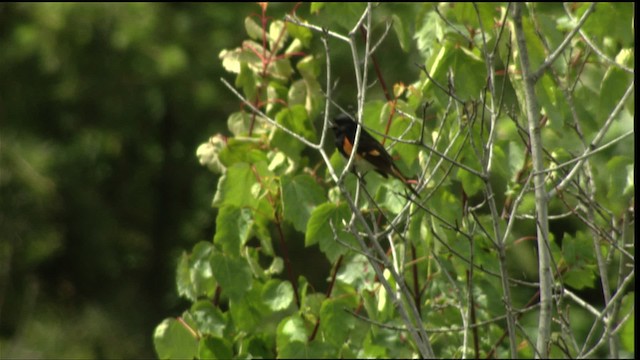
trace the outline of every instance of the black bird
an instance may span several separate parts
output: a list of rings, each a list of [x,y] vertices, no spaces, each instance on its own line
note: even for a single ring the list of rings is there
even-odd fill
[[[385,149],[383,145],[362,128],[358,145],[358,151],[354,158],[355,165],[359,172],[364,172],[373,169],[387,179],[389,174],[390,175],[402,181],[409,190],[414,194],[419,197],[418,193],[409,183],[409,179],[403,175],[394,163],[392,158]],[[340,114],[335,117],[333,126],[331,127],[335,135],[335,145],[341,154],[348,159],[352,153],[357,128],[357,124],[350,115]]]

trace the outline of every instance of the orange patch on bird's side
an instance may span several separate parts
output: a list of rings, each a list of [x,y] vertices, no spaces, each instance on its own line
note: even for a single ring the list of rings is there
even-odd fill
[[[369,151],[369,155],[376,156],[380,156],[380,152],[379,151],[374,149],[374,150]]]
[[[347,137],[345,136],[344,140],[343,141],[343,149],[347,155],[348,156],[350,156],[352,151],[353,147],[351,143]]]

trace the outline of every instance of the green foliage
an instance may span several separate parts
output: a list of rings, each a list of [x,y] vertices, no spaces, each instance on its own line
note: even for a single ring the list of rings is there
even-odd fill
[[[633,157],[629,154],[633,101],[622,101],[634,76],[623,64],[593,63],[588,46],[574,38],[559,58],[542,71],[533,90],[540,118],[526,119],[527,102],[522,75],[522,50],[511,32],[513,20],[506,4],[418,4],[405,8],[387,4],[371,7],[371,18],[364,14],[367,4],[315,3],[297,6],[285,22],[266,15],[271,5],[262,4],[262,14],[244,19],[247,38],[237,47],[218,53],[244,106],[227,117],[230,138],[198,153],[202,164],[222,172],[212,204],[217,211],[213,242],[200,242],[179,260],[177,275],[178,293],[194,303],[179,320],[169,319],[157,326],[154,338],[159,357],[235,358],[256,357],[305,358],[330,357],[417,357],[432,354],[439,357],[489,357],[534,356],[538,318],[538,242],[551,249],[555,287],[560,292],[551,312],[567,323],[554,324],[548,344],[551,356],[579,356],[586,350],[601,355],[635,351],[629,343],[629,321],[619,326],[623,347],[600,350],[591,336],[606,323],[591,314],[590,322],[571,323],[565,311],[614,312],[589,293],[606,283],[618,311],[627,316],[632,310],[625,265],[632,259],[628,237],[633,204]],[[367,58],[378,71],[367,69],[368,83],[351,84],[343,79],[339,89],[366,97],[358,112],[366,128],[388,148],[398,167],[420,186],[421,198],[409,197],[400,181],[371,174],[359,183],[351,173],[342,174],[345,163],[333,149],[324,119],[338,112],[326,95],[326,70],[332,78],[344,68],[360,67],[363,61],[333,54],[348,49],[345,38],[361,50],[367,35],[359,29],[346,36],[360,19],[374,22],[368,30],[372,44],[389,42],[378,26],[386,22],[400,58],[414,48],[422,57],[422,73],[391,84],[385,80],[393,70],[389,56]],[[579,17],[583,8],[565,11],[561,6],[532,4],[524,20],[524,36],[532,69],[538,69],[576,24],[568,17]],[[541,133],[551,230],[540,239],[536,212],[541,202],[533,193],[530,123]],[[632,41],[616,32],[600,44],[628,57]],[[182,56],[169,50],[167,68],[179,72]],[[319,258],[333,269],[314,278],[311,270]],[[522,331],[506,334],[509,321],[515,322]],[[290,249],[306,247],[304,256],[291,255]],[[382,92],[370,91],[373,75]],[[331,114],[322,114],[327,100]],[[327,49],[319,39],[328,37]],[[425,327],[428,337],[419,334]]]

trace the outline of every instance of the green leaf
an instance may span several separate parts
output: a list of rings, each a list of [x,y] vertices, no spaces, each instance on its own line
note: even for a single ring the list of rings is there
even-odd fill
[[[352,286],[360,293],[364,290],[374,291],[375,285],[375,273],[366,257],[364,255],[356,254],[352,258],[345,261],[346,264],[341,268],[336,278],[339,281],[345,284]]]
[[[307,227],[307,223],[314,209],[321,203],[326,200],[325,195],[323,190],[310,175],[304,174],[292,177],[290,176],[284,176],[281,178],[282,186],[282,199],[284,219],[292,223],[295,229],[304,233]]]
[[[333,345],[338,347],[348,341],[351,332],[354,328],[356,319],[352,316],[348,314],[345,310],[353,310],[355,307],[355,297],[344,297],[340,298],[331,298],[324,301],[320,311],[320,329],[326,341]]]
[[[627,321],[623,324],[620,332],[620,336],[621,342],[626,351],[630,353],[630,354],[634,354],[635,350],[635,342],[636,338],[634,322],[635,322],[635,306],[634,308],[635,300],[635,292],[630,292],[624,295],[620,309],[620,315],[631,313],[631,315]]]
[[[262,290],[262,299],[269,308],[273,311],[281,311],[287,309],[292,304],[294,296],[293,288],[290,282],[286,281],[281,281],[273,278],[266,283]]]
[[[432,59],[433,53],[439,53],[442,48],[441,43],[444,37],[445,29],[447,26],[437,13],[433,11],[428,11],[422,19],[421,23],[416,25],[416,30],[413,36],[416,40],[417,48],[426,60]]]
[[[629,203],[634,195],[633,174],[633,166],[634,162],[633,158],[626,156],[615,156],[606,163],[606,173],[607,181],[602,190],[606,190],[606,198],[602,199],[602,202],[607,203],[608,207],[616,214],[622,214],[627,208]]]
[[[284,109],[277,114],[275,120],[286,128],[310,141],[315,141],[316,137],[315,130],[303,105],[295,105],[289,108]],[[270,139],[271,146],[277,148],[292,158],[298,158],[300,153],[305,145],[290,135],[279,129],[275,129]]]
[[[213,244],[209,242],[199,242],[194,247],[191,254],[183,254],[180,259],[177,269],[177,287],[179,295],[183,296],[189,299],[194,300],[201,296],[211,297],[214,293],[217,284],[214,278],[210,265],[210,258],[214,251]]]
[[[280,52],[283,46],[287,41],[289,37],[285,23],[281,20],[273,20],[269,26],[269,30],[268,37],[270,51],[275,54]]]
[[[268,67],[267,71],[270,76],[280,81],[289,81],[294,72],[293,68],[292,68],[290,60],[287,58],[281,58],[271,62]]]
[[[547,115],[550,127],[557,132],[567,131],[564,129],[565,121],[567,120],[563,110],[567,109],[563,95],[561,90],[549,74],[544,74],[536,84],[535,91],[542,109],[546,115]]]
[[[310,6],[310,12],[311,14],[315,14],[317,13],[325,6],[325,2],[312,2]]]
[[[226,317],[219,308],[215,306],[208,300],[202,300],[193,304],[190,310],[190,313],[196,325],[199,332],[204,335],[211,335],[221,337],[224,335],[224,331],[227,326],[227,322]]]
[[[214,243],[220,245],[225,252],[235,256],[240,256],[241,249],[249,238],[253,224],[252,214],[252,210],[245,208],[241,209],[234,206],[228,205],[220,208],[216,221],[216,232],[214,236]]]
[[[230,298],[229,305],[230,320],[236,329],[249,333],[257,333],[266,332],[272,324],[266,321],[267,318],[272,319],[271,312],[261,299],[262,289],[261,283],[256,281],[248,293],[241,297],[236,299]],[[267,331],[273,331],[271,329]]]
[[[399,155],[401,162],[395,161],[396,164],[405,175],[410,178],[414,178],[416,174],[406,171],[417,161],[419,149],[418,145],[401,143],[396,143],[393,148],[391,153],[395,160],[395,154]],[[411,122],[408,118],[398,117],[394,118],[389,131],[389,135],[396,137],[401,137],[406,140],[418,140],[421,132],[420,123],[415,123],[409,128]],[[385,143],[389,145],[389,140]]]
[[[457,177],[461,182],[464,190],[469,197],[473,196],[479,192],[483,189],[484,185],[483,181],[477,176],[465,170],[461,170],[457,172]]]
[[[259,116],[244,112],[234,112],[229,117],[227,121],[228,128],[236,137],[247,136],[250,131],[254,135],[264,134],[271,129],[271,126]]]
[[[294,24],[290,22],[286,22],[287,30],[290,35],[296,39],[300,40],[300,41],[305,48],[309,47],[310,44],[313,37],[311,30],[305,27]],[[313,9],[313,3],[312,6]]]
[[[155,329],[153,339],[156,352],[160,359],[178,359],[176,358],[191,359],[197,356],[198,350],[198,342],[194,335],[180,322],[172,318],[163,320]]]
[[[303,321],[298,314],[294,314],[281,320],[280,324],[278,326],[276,338],[276,344],[279,354],[282,347],[293,342],[306,343],[308,335]]]
[[[317,341],[307,343],[297,342],[288,343],[279,348],[278,353],[278,358],[303,359],[315,359],[330,358],[334,357],[337,352],[337,349],[332,347],[325,343]]]
[[[233,347],[229,340],[224,338],[216,337],[205,337],[200,340],[198,350],[198,359],[229,359],[233,358]]]
[[[595,259],[592,241],[589,235],[582,231],[575,233],[575,237],[567,233],[564,234],[562,241],[562,251],[565,261],[569,267],[582,267],[587,264],[593,264]]]
[[[624,47],[632,47],[635,41],[634,30],[634,4],[630,3],[615,3],[599,2],[593,12],[583,26],[583,30],[589,35],[591,39],[599,39],[604,42],[608,39],[614,39]],[[572,17],[579,19],[589,6],[590,4],[584,3]],[[603,45],[596,42],[596,46],[602,49]],[[611,58],[613,54],[608,54]]]
[[[267,162],[268,160],[267,156],[264,151],[260,149],[261,145],[259,141],[252,139],[244,138],[246,139],[229,138],[227,141],[227,145],[220,151],[220,162],[227,167],[231,166],[237,163],[242,162],[253,164],[261,162]]]
[[[223,292],[228,295],[230,299],[236,299],[240,298],[251,288],[252,282],[252,275],[250,269],[246,260],[229,256],[229,255],[216,252],[211,256],[211,268],[216,279],[222,288]]]
[[[401,17],[395,14],[392,15],[393,23],[393,28],[395,32],[402,50],[408,52],[410,45],[409,33],[403,24]]]
[[[244,23],[248,36],[254,40],[261,40],[263,35],[263,30],[261,26],[255,22],[251,16],[249,16],[245,18]]]
[[[256,208],[258,201],[257,196],[259,192],[260,188],[256,178],[256,174],[252,170],[250,165],[246,163],[237,163],[227,168],[226,173],[221,177],[218,183],[218,188],[213,202],[213,206],[220,207],[227,205],[231,205],[240,208],[245,207]]]
[[[563,276],[563,282],[567,285],[577,290],[581,290],[585,288],[594,288],[594,283],[596,278],[593,270],[581,268],[574,268],[568,270]]]
[[[305,246],[310,246],[319,242],[320,249],[327,257],[331,263],[335,262],[339,256],[345,254],[348,249],[334,239],[334,235],[330,225],[330,222],[335,227],[338,239],[344,242],[354,244],[354,240],[352,236],[343,230],[343,221],[349,218],[350,212],[346,204],[337,205],[332,203],[324,203],[314,209],[307,225],[307,229],[305,235]]]

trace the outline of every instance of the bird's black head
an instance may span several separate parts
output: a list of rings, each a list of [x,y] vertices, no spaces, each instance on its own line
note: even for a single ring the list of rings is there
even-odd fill
[[[352,117],[348,115],[344,114],[339,114],[334,118],[333,122],[332,129],[337,136],[344,133],[354,133],[357,126]]]

